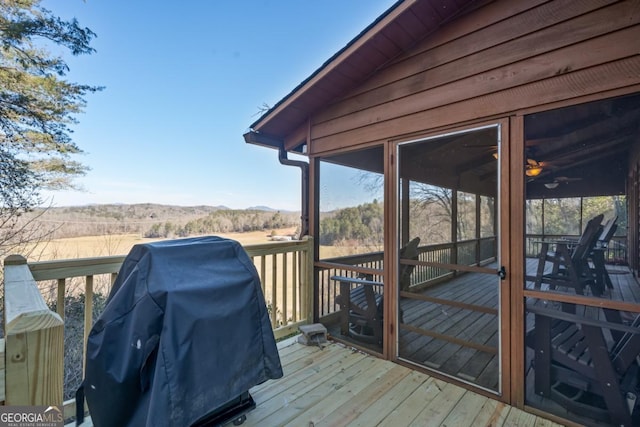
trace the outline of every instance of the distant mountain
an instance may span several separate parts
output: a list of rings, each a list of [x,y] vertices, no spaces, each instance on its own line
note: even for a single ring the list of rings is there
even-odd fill
[[[254,210],[271,212],[279,211],[276,209],[274,209],[267,206],[255,206],[247,208],[247,210]]]

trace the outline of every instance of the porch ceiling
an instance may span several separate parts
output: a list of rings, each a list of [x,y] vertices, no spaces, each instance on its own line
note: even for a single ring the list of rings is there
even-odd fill
[[[628,159],[635,150],[640,150],[640,95],[627,96],[529,115],[525,117],[525,153],[527,158],[539,162],[542,166],[542,173],[534,178],[527,178],[526,193],[528,199],[612,195],[625,195],[628,172]],[[495,132],[486,130],[433,139],[429,144],[408,145],[403,148],[401,177],[417,182],[425,183],[477,194],[494,195],[497,187],[497,164],[494,156],[498,151]],[[334,155],[323,159],[333,163],[383,174],[383,151],[381,146]],[[558,187],[550,189],[543,185],[558,180]],[[527,160],[523,159],[522,174]]]
[[[625,194],[630,155],[640,146],[640,95],[629,96],[594,102],[525,116],[525,150],[527,158],[533,159],[541,163],[543,170],[539,176],[529,179],[527,185],[527,198],[592,196]],[[558,187],[549,190],[543,185],[555,181],[560,183]]]

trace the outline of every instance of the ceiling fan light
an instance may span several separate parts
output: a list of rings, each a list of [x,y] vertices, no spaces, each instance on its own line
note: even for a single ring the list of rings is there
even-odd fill
[[[555,181],[553,182],[549,182],[544,184],[544,186],[548,189],[554,189],[558,187],[559,183]]]
[[[528,165],[525,171],[526,176],[533,177],[535,177],[539,175],[542,171],[542,168],[543,167],[535,165],[537,166]]]

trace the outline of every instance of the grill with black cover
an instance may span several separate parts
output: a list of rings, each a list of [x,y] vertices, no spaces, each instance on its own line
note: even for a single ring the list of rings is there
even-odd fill
[[[255,406],[248,391],[253,386],[283,375],[278,353],[258,275],[251,260],[238,242],[214,236],[209,236],[136,245],[126,258],[109,295],[105,309],[91,330],[88,341],[86,371],[83,387],[94,426],[174,426],[181,427],[203,424],[211,425],[244,418],[244,412]]]

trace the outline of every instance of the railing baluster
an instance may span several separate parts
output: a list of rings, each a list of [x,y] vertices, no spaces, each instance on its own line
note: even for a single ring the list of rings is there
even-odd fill
[[[86,362],[86,348],[89,335],[93,322],[93,292],[94,276],[90,275],[85,277],[85,296],[84,319],[84,324],[83,355],[83,373],[85,372]]]
[[[266,291],[266,257],[267,256],[263,255],[260,258],[261,261],[260,266],[260,274],[259,274],[261,281],[261,285],[264,296],[267,298]]]
[[[60,316],[63,321],[65,317],[65,307],[66,285],[66,278],[62,278],[57,280],[57,287],[58,285],[57,294],[57,302],[56,311]]]
[[[288,255],[286,252],[282,254],[282,305],[283,326],[288,323],[288,294],[287,265],[287,261]]]
[[[299,310],[298,299],[298,293],[297,291],[300,283],[298,273],[299,259],[298,254],[300,252],[296,251],[291,252],[292,260],[292,321],[297,322],[299,317],[298,310]]]
[[[271,274],[272,286],[271,293],[272,291],[272,311],[273,315],[272,322],[272,327],[275,328],[278,326],[277,318],[278,308],[277,299],[278,301],[277,288],[277,262],[276,255],[272,254],[270,257],[272,265],[272,270]]]

